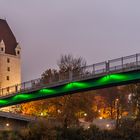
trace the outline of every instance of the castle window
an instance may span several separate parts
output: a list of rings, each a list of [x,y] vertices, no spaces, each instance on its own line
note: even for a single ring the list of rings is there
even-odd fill
[[[2,49],[1,47],[1,51],[4,51],[3,47]]]
[[[7,59],[7,63],[10,63],[10,59],[8,57]]]
[[[6,78],[8,81],[10,79],[8,75]]]
[[[17,51],[18,56],[20,53],[20,51]]]
[[[7,71],[10,71],[10,67],[7,67]]]
[[[9,92],[9,87],[7,87],[7,92]]]

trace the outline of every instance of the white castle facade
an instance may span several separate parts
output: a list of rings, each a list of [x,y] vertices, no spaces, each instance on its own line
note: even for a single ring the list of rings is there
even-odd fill
[[[11,30],[9,26],[6,21],[7,20],[0,19],[0,89],[7,87],[8,87],[22,83],[21,82],[21,49],[19,45],[19,43],[17,43],[16,39]]]

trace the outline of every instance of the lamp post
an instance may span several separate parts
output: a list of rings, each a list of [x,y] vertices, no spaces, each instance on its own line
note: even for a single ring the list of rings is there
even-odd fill
[[[115,102],[116,114],[116,128],[118,128],[119,124],[119,99],[116,99]]]

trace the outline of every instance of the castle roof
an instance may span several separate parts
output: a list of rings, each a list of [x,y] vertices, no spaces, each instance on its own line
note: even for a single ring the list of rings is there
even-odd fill
[[[18,43],[17,42],[15,37],[6,21],[7,20],[0,19],[0,43],[3,39],[5,46],[5,53],[8,54],[15,55],[16,53],[15,54],[15,49]]]

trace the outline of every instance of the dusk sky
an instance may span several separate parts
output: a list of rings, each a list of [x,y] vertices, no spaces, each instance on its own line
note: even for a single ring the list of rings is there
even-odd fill
[[[140,0],[0,0],[0,18],[6,19],[22,49],[22,80],[24,81],[39,78],[44,71],[49,68],[57,68],[57,61],[62,54],[72,54],[76,57],[81,56],[87,60],[87,64],[92,64],[98,62],[131,54],[140,53]]]

